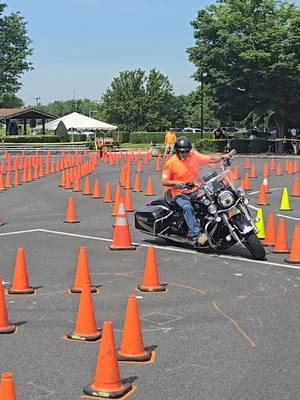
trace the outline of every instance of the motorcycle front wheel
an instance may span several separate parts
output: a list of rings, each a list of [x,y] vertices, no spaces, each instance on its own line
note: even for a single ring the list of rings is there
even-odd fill
[[[253,232],[249,232],[245,237],[244,245],[255,259],[260,260],[264,260],[266,255],[265,250],[261,242],[258,238],[256,234]]]

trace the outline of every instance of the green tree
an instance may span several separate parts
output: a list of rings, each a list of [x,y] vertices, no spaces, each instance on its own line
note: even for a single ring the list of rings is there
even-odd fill
[[[189,58],[197,67],[195,79],[204,83],[215,102],[216,116],[223,121],[227,119],[236,120],[242,120],[253,114],[260,116],[271,115],[281,136],[285,134],[288,124],[300,122],[300,11],[298,7],[285,1],[273,0],[219,0],[216,5],[211,5],[198,12],[198,17],[191,23],[194,29],[195,47],[188,49]]]
[[[32,54],[32,50],[30,47],[31,40],[27,35],[26,23],[18,11],[9,15],[3,15],[5,9],[7,5],[1,2],[0,5],[0,98],[5,93],[15,93],[21,88],[20,78],[24,72],[32,69],[32,64],[26,60]]]
[[[173,88],[168,79],[158,71],[155,69],[151,69],[146,82],[146,100],[145,105],[146,113],[145,117],[146,119],[144,128],[148,131],[158,131],[166,129],[170,124],[170,119],[172,112]]]
[[[164,76],[156,69],[152,69],[147,77],[145,71],[140,69],[132,71],[124,71],[120,73],[118,77],[114,78],[111,85],[103,96],[100,106],[100,113],[107,122],[117,125],[119,129],[131,131],[136,130],[160,130],[170,126],[172,111],[173,90],[168,78]]]
[[[145,125],[145,111],[146,97],[144,85],[146,81],[145,72],[140,69],[133,71],[121,71],[118,77],[114,78],[110,86],[102,97],[102,111],[107,122],[116,124],[121,130],[127,130],[131,131],[139,129]]]
[[[201,86],[199,86],[187,96],[187,102],[185,110],[185,117],[188,126],[201,128]],[[220,123],[218,119],[215,116],[214,110],[216,107],[212,97],[210,96],[206,87],[204,85],[203,102],[203,119],[204,127],[217,127]]]
[[[22,99],[18,98],[15,94],[9,93],[2,93],[4,94],[0,95],[0,108],[19,108],[23,107],[24,104]]]

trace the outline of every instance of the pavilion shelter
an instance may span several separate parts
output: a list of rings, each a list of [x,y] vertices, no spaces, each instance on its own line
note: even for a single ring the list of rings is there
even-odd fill
[[[6,135],[8,135],[10,131],[10,125],[12,120],[19,120],[23,121],[24,131],[25,136],[27,132],[27,122],[30,120],[42,120],[42,133],[45,134],[45,127],[46,121],[52,120],[56,118],[56,116],[49,113],[44,112],[38,109],[32,108],[0,108],[0,121],[4,121],[6,128]]]

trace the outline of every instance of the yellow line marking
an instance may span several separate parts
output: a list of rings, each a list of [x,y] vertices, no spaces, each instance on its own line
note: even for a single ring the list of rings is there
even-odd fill
[[[212,302],[213,306],[219,314],[220,313],[225,319],[229,320],[236,329],[248,342],[252,348],[256,348],[256,344],[245,332],[239,325],[236,321],[223,312],[216,303]]]

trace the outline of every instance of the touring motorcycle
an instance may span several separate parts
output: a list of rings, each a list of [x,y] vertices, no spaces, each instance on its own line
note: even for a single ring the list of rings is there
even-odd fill
[[[257,235],[258,231],[254,220],[249,211],[248,200],[245,196],[245,190],[241,187],[235,188],[231,182],[228,172],[236,151],[232,150],[229,154],[230,158],[224,161],[221,172],[214,170],[200,179],[200,183],[193,184],[198,187],[191,196],[191,202],[194,208],[196,217],[201,227],[209,238],[205,246],[197,246],[191,239],[183,214],[182,210],[172,198],[170,189],[166,191],[163,199],[154,200],[135,212],[135,228],[154,237],[162,238],[175,243],[192,245],[197,250],[211,249],[219,253],[237,244],[244,245],[255,259],[261,260],[265,259],[265,250]]]

